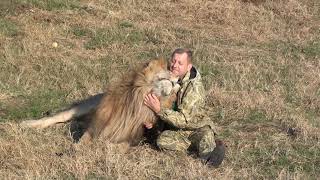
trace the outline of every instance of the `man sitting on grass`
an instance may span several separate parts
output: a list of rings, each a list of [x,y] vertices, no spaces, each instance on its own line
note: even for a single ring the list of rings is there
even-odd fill
[[[202,111],[204,104],[205,91],[202,83],[200,74],[192,64],[192,52],[188,49],[178,48],[172,54],[170,62],[170,71],[175,75],[179,77],[179,83],[181,87],[177,95],[177,99],[172,109],[167,109],[161,108],[159,99],[155,95],[151,93],[146,96],[144,100],[145,105],[152,109],[169,128],[161,133],[157,139],[156,143],[160,149],[187,152],[196,152],[197,154],[207,165],[218,166],[222,163],[225,153],[225,147],[222,141],[214,139],[213,123],[209,118],[204,115]],[[153,128],[152,124],[145,124],[146,128],[149,129]]]

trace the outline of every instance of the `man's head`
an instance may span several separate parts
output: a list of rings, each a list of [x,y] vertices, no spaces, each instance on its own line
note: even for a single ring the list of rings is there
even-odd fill
[[[178,48],[172,53],[170,62],[169,67],[170,71],[175,75],[180,77],[178,78],[183,78],[187,72],[191,70],[192,66],[192,61],[191,63],[192,55],[192,51],[188,49],[182,48]]]

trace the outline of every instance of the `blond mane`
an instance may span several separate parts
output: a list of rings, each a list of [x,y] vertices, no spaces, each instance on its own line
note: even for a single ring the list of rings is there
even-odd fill
[[[127,142],[130,144],[136,144],[140,139],[143,133],[143,126],[144,122],[149,122],[153,123],[156,121],[156,117],[155,113],[143,104],[143,100],[147,93],[149,93],[152,89],[154,80],[158,80],[155,76],[160,74],[166,72],[166,61],[162,60],[154,60],[149,63],[148,67],[145,67],[141,70],[136,70],[128,74],[122,78],[122,81],[108,89],[106,94],[99,105],[96,111],[90,126],[87,131],[93,139],[94,138],[100,135],[114,143]]]

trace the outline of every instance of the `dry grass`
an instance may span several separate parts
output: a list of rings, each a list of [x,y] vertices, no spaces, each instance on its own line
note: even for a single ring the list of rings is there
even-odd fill
[[[320,3],[316,0],[265,0],[195,1],[191,0],[153,1],[132,0],[120,1],[93,0],[89,1],[65,0],[42,1],[38,0],[16,0],[0,2],[0,105],[1,131],[0,176],[7,179],[40,178],[88,179],[92,178],[119,179],[273,179],[317,179],[320,171],[320,63]],[[195,63],[202,73],[208,95],[208,113],[216,123],[220,136],[228,142],[227,158],[219,169],[209,169],[191,157],[174,153],[157,152],[146,145],[133,148],[128,153],[120,152],[121,146],[98,142],[89,147],[80,147],[72,143],[65,126],[38,131],[20,128],[14,123],[23,119],[40,117],[58,110],[72,102],[100,92],[130,66],[158,56],[168,56],[175,47],[188,47],[194,50]],[[290,128],[296,128],[296,132],[287,134]],[[57,48],[52,47],[53,42],[59,43]]]

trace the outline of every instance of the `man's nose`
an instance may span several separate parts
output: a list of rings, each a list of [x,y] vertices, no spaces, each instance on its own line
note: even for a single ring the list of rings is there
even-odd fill
[[[175,63],[174,62],[173,67],[177,67],[177,63]]]

